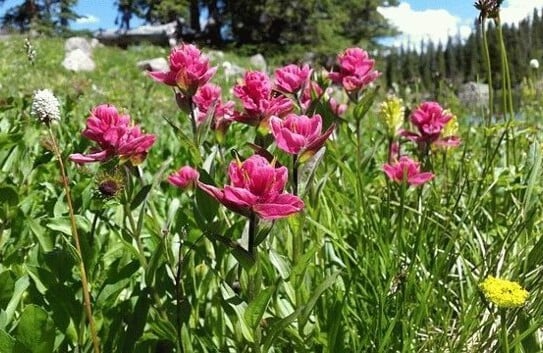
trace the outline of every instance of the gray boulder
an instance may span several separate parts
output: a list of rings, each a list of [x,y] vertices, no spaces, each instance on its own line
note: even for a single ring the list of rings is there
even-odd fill
[[[81,49],[76,49],[67,53],[62,63],[63,67],[68,70],[77,72],[84,71],[93,71],[96,65],[90,56]]]
[[[462,104],[469,108],[478,108],[484,106],[488,104],[489,94],[489,87],[487,84],[483,84],[474,82],[469,82],[464,84],[459,88],[458,97]]]
[[[89,56],[92,54],[92,50],[93,48],[90,43],[86,38],[82,37],[72,37],[67,39],[64,46],[66,54],[67,53],[71,52],[77,49],[81,50]]]

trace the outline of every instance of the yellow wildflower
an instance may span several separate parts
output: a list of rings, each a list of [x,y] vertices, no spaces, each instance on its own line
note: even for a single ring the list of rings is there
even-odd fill
[[[403,122],[405,110],[402,99],[399,98],[393,95],[389,95],[385,101],[381,103],[380,108],[380,115],[387,131],[388,137],[394,137],[401,126]]]
[[[458,136],[459,125],[458,122],[456,115],[453,114],[448,111],[446,112],[453,116],[452,117],[444,126],[443,130],[442,131],[442,137],[445,137]]]
[[[506,308],[511,308],[520,307],[524,305],[528,298],[529,294],[519,283],[489,276],[479,286],[486,298],[499,307]]]

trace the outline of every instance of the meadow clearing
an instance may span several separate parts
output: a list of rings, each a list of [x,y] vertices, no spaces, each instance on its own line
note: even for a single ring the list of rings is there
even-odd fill
[[[96,70],[79,74],[62,69],[63,38],[31,38],[36,57],[29,60],[22,35],[0,41],[0,353],[100,352],[452,352],[543,352],[543,285],[541,92],[536,92],[515,108],[503,93],[494,113],[486,106],[474,112],[452,110],[458,101],[422,102],[410,96],[392,97],[378,85],[380,79],[362,49],[340,52],[335,76],[299,65],[277,72],[278,66],[232,79],[225,76],[220,62],[227,60],[250,70],[248,59],[229,52],[208,64],[196,47],[178,47],[170,57],[171,76],[143,74],[135,65],[139,60],[170,55],[170,49],[142,45],[121,49],[98,46],[93,53]],[[201,92],[208,80],[219,86]],[[172,66],[172,56],[185,65]],[[217,100],[217,88],[222,87],[222,99]]]

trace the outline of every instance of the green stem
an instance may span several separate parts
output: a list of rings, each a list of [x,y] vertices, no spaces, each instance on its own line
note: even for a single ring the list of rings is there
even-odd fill
[[[503,351],[504,353],[508,353],[510,352],[509,345],[508,334],[507,329],[506,312],[504,309],[500,309],[500,317],[501,331]]]
[[[400,186],[400,207],[399,220],[397,236],[400,242],[403,238],[402,236],[404,219],[405,211],[405,197],[407,185],[407,179],[405,176],[404,179],[401,183]]]
[[[508,112],[508,122],[515,118],[514,117],[513,101],[512,92],[509,64],[505,42],[503,36],[503,32],[501,24],[499,19],[500,18],[496,19],[497,32],[499,41],[502,66],[503,83],[502,85],[503,97],[504,113]],[[510,139],[509,131],[507,131],[506,146],[509,147],[509,141],[511,141],[511,147],[506,149],[508,158],[511,153],[513,154],[513,163],[515,163],[515,149],[516,151],[515,145],[514,138]]]
[[[489,88],[489,99],[488,103],[489,109],[489,116],[487,120],[487,125],[490,125],[492,119],[494,115],[494,97],[492,77],[492,73],[490,59],[489,49],[486,29],[485,26],[486,21],[484,17],[481,21],[481,26],[483,46],[483,51],[485,62],[487,76],[487,80]]]
[[[90,296],[90,292],[87,275],[80,243],[80,240],[77,228],[71,195],[71,191],[69,185],[68,180],[59,146],[50,126],[48,128],[51,140],[53,151],[58,161],[61,174],[63,187],[65,192],[69,213],[71,231],[77,252],[80,259],[79,263],[80,269],[84,303],[84,307],[89,324],[91,334],[94,353],[100,353],[100,345],[94,321]]]
[[[193,141],[196,147],[200,146],[199,145],[199,142],[197,124],[195,115],[194,110],[194,105],[193,98],[194,97],[190,96],[188,97],[189,105],[192,131],[193,135]]]

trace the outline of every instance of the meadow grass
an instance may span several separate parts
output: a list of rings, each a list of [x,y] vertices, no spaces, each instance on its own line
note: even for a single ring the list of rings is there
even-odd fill
[[[98,197],[97,186],[104,177],[95,167],[82,167],[66,162],[92,295],[94,314],[104,352],[459,352],[543,352],[542,260],[543,256],[541,181],[543,155],[540,142],[541,116],[519,107],[523,119],[483,124],[459,115],[461,146],[433,151],[425,166],[437,176],[423,187],[412,188],[389,182],[381,168],[387,161],[387,142],[377,111],[377,101],[362,120],[358,136],[351,108],[322,153],[301,169],[301,190],[306,206],[302,214],[262,227],[269,234],[259,247],[258,266],[245,265],[236,244],[248,231],[245,219],[224,209],[200,191],[182,192],[165,182],[166,176],[183,164],[200,165],[207,173],[201,177],[222,185],[227,181],[225,167],[234,151],[245,157],[252,152],[246,144],[252,131],[241,125],[231,125],[225,144],[219,147],[208,133],[199,147],[191,144],[189,118],[178,110],[171,90],[154,82],[136,69],[136,61],[168,54],[167,49],[140,45],[126,50],[103,47],[94,49],[96,72],[71,74],[60,66],[64,52],[61,38],[32,39],[37,55],[34,65],[27,60],[21,36],[0,43],[0,352],[91,352],[92,348],[85,321],[77,265],[79,255],[71,244],[69,220],[59,173],[45,131],[30,114],[31,95],[35,89],[51,88],[62,103],[62,120],[55,128],[63,157],[91,146],[80,134],[92,106],[110,102],[126,112],[157,139],[144,164],[137,168],[138,177],[127,180],[118,198],[109,200]],[[478,285],[490,275],[519,282],[530,294],[523,308],[499,309],[484,297]],[[225,59],[246,67],[248,60],[227,52]],[[230,88],[220,70],[213,82]],[[245,293],[250,286],[261,288],[249,301]],[[291,160],[274,149],[280,163],[288,166]],[[404,144],[404,148],[416,155],[416,145]],[[541,97],[525,106],[540,106]]]

